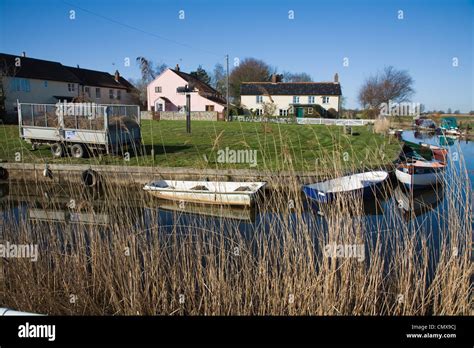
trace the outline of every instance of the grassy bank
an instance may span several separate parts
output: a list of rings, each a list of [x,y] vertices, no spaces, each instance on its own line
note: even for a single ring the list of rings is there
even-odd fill
[[[0,126],[0,160],[15,161],[15,153],[20,153],[22,162],[75,163],[134,165],[206,168],[249,168],[249,163],[222,163],[218,160],[219,150],[256,150],[256,169],[286,169],[290,166],[296,170],[316,170],[320,168],[332,167],[333,158],[340,159],[343,166],[347,168],[366,166],[377,166],[391,161],[399,151],[398,142],[394,139],[375,134],[367,127],[353,127],[353,135],[344,134],[343,127],[318,125],[289,125],[229,122],[192,122],[192,134],[188,135],[185,130],[185,123],[181,121],[151,121],[145,120],[142,124],[143,145],[139,156],[132,156],[128,161],[118,156],[94,156],[88,159],[77,159],[69,158],[53,159],[47,146],[42,146],[39,150],[31,151],[30,145],[18,139],[18,126]]]

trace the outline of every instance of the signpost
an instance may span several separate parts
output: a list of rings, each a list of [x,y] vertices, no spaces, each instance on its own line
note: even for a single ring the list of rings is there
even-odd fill
[[[188,85],[183,86],[185,87],[178,87],[177,89],[177,93],[182,93],[186,94],[186,132],[190,134],[191,132],[191,112],[190,108],[191,104],[191,97],[190,92],[192,92],[192,88],[191,90]]]

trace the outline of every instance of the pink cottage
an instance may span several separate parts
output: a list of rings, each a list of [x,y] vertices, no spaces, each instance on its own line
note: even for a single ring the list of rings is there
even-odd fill
[[[178,64],[175,69],[167,69],[150,83],[147,87],[148,110],[152,110],[152,106],[155,111],[179,111],[184,112],[186,103],[186,95],[177,92],[177,88],[187,85],[194,91],[191,94],[191,111],[213,111],[222,112],[226,104],[226,100],[219,92],[200,80],[186,73],[180,71]]]

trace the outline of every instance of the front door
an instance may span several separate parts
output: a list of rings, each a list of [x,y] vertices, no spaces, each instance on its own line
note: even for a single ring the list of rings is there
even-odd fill
[[[304,116],[304,112],[303,108],[299,107],[297,108],[296,109],[296,114],[298,118],[302,118]]]

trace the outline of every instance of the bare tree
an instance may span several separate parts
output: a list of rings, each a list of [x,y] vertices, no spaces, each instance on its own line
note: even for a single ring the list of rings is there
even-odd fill
[[[133,92],[136,100],[140,102],[141,105],[146,107],[147,103],[147,87],[150,82],[155,79],[155,77],[159,75],[167,68],[166,64],[162,63],[155,68],[152,61],[144,57],[136,57],[136,61],[140,67],[141,73],[141,79],[133,81],[133,83],[137,90]]]
[[[286,72],[287,71],[283,72],[283,82],[313,82],[313,81],[310,75],[304,72],[300,73],[296,73]]]
[[[223,95],[227,94],[226,93],[226,73],[222,64],[218,63],[217,63],[214,68],[211,79],[211,83],[213,88],[214,88]]]
[[[414,92],[413,85],[414,81],[407,71],[403,70],[398,70],[391,66],[387,66],[382,72],[370,77],[366,79],[359,92],[358,98],[360,103],[364,108],[368,109],[370,114],[373,116],[377,115],[382,103],[397,102],[397,103],[402,102],[409,101]]]

